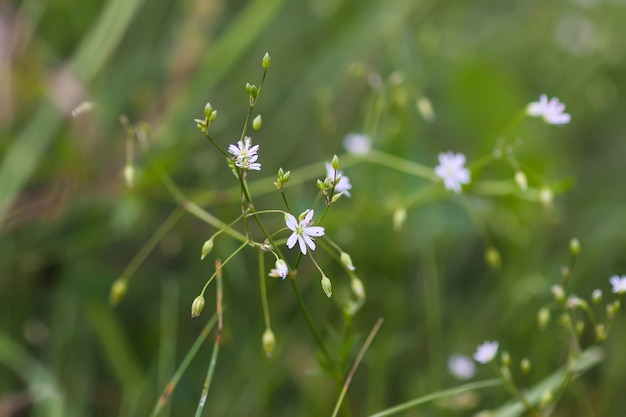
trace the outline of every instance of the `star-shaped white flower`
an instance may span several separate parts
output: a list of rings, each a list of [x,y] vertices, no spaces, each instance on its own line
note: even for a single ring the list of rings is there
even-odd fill
[[[259,145],[252,146],[250,137],[245,137],[243,141],[238,141],[236,145],[234,144],[229,145],[228,152],[232,154],[235,165],[243,169],[252,170],[261,170],[261,164],[256,162],[258,158],[258,153]]]
[[[348,197],[352,197],[349,191],[352,187],[349,178],[343,175],[343,171],[338,171],[333,168],[331,163],[326,162],[325,165],[327,174],[327,178],[329,178],[332,183],[337,181],[334,188],[336,192],[342,193]]]
[[[484,343],[477,347],[477,349],[473,356],[477,362],[485,364],[491,362],[495,357],[497,353],[499,345],[498,341],[485,341]]]
[[[285,279],[287,276],[289,272],[286,262],[282,259],[278,259],[275,264],[275,268],[270,270],[269,276],[274,277],[279,277],[283,279]]]
[[[350,133],[344,139],[344,146],[347,151],[352,154],[357,155],[365,155],[370,152],[372,146],[372,142],[370,137],[364,134]]]
[[[311,226],[314,211],[310,209],[302,213],[299,221],[292,215],[288,213],[285,214],[285,222],[287,227],[293,232],[286,242],[287,247],[290,249],[294,247],[297,241],[303,255],[306,255],[307,251],[307,245],[311,250],[315,250],[316,246],[313,237],[324,236],[324,228],[320,226]]]
[[[613,288],[612,287],[612,292],[618,294],[622,294],[626,293],[626,275],[621,277],[617,276],[619,275],[614,275],[609,280]]]
[[[470,183],[470,173],[468,169],[464,167],[466,160],[465,156],[461,153],[455,154],[451,152],[440,153],[438,157],[440,165],[435,168],[435,174],[443,180],[445,188],[460,193],[462,184],[466,184]]]
[[[527,106],[526,111],[528,115],[536,117],[542,117],[546,123],[557,125],[566,124],[570,122],[571,118],[570,114],[564,113],[565,105],[562,103],[555,97],[549,100],[545,94],[541,94],[539,102],[532,102]]]

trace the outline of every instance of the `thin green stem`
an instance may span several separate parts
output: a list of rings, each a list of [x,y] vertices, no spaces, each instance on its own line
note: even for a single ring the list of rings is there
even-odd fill
[[[435,181],[439,181],[439,178],[435,174],[432,168],[401,158],[377,150],[373,150],[363,156],[364,159],[370,162],[390,168],[390,169],[406,173],[430,180]]]
[[[205,284],[201,292],[201,295],[205,295],[204,294],[208,286],[212,281],[214,278],[220,274],[223,267],[231,261],[234,257],[236,255],[245,247],[249,244],[245,242],[237,248],[224,262],[220,264],[218,268],[216,268],[216,270]]]
[[[265,323],[266,328],[269,329],[271,328],[268,302],[267,297],[265,270],[264,259],[264,253],[260,251],[258,253],[259,272],[260,288],[262,305]]]

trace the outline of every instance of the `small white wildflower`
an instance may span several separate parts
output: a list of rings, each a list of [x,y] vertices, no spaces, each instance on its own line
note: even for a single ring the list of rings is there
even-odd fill
[[[455,354],[450,357],[448,361],[448,367],[451,374],[455,377],[460,380],[466,380],[472,378],[475,374],[475,363],[469,358],[463,355]]]
[[[461,153],[455,154],[451,152],[440,153],[438,158],[440,163],[435,169],[435,174],[443,180],[445,188],[460,193],[462,184],[466,184],[470,183],[470,173],[468,169],[464,167],[466,160],[465,156]]]
[[[353,133],[349,133],[344,139],[344,146],[347,151],[352,154],[357,155],[364,155],[368,154],[371,150],[372,144],[371,138],[364,134]]]
[[[499,345],[498,341],[485,341],[484,343],[477,347],[477,349],[473,356],[476,361],[480,363],[485,364],[491,362],[495,357],[497,353]]]
[[[292,249],[295,245],[297,241],[301,251],[304,256],[307,252],[307,245],[311,250],[315,250],[316,246],[313,237],[324,236],[324,228],[320,226],[310,226],[315,211],[310,209],[302,213],[299,221],[292,215],[288,213],[285,214],[285,222],[287,227],[293,232],[286,242],[287,248]]]
[[[283,279],[285,279],[287,276],[289,272],[286,262],[282,259],[278,259],[275,264],[275,268],[270,270],[269,276],[274,277],[279,277]]]
[[[261,164],[256,162],[258,158],[258,153],[259,145],[252,146],[250,137],[245,137],[243,141],[238,141],[236,145],[234,144],[229,145],[228,150],[233,156],[235,165],[243,169],[252,170],[261,170]]]
[[[334,189],[336,193],[342,193],[348,197],[352,197],[349,191],[352,187],[349,178],[343,175],[343,171],[338,171],[334,169],[331,163],[326,162],[325,164],[327,176],[331,183],[335,183]]]
[[[570,123],[571,117],[568,113],[564,113],[565,105],[562,103],[555,97],[549,100],[545,94],[541,94],[539,102],[532,102],[527,106],[526,111],[527,114],[534,117],[542,117],[546,123],[558,125]]]
[[[626,275],[621,277],[617,276],[619,275],[614,275],[609,280],[613,288],[612,287],[612,292],[618,294],[622,294],[626,293]]]

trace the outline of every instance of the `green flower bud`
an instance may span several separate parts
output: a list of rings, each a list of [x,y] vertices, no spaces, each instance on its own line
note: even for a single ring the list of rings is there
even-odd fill
[[[400,231],[402,227],[406,220],[407,214],[406,209],[402,207],[398,207],[394,212],[393,217],[393,227],[395,231]]]
[[[527,374],[530,372],[531,368],[531,364],[528,358],[523,358],[520,363],[520,368],[522,372],[522,373]]]
[[[204,114],[207,119],[209,119],[211,116],[213,112],[213,109],[211,103],[207,102],[204,109]]]
[[[544,207],[549,208],[553,205],[554,195],[551,189],[547,187],[543,187],[540,191],[539,197],[541,202],[544,206]]]
[[[565,292],[562,286],[558,285],[553,285],[551,289],[553,295],[555,299],[558,303],[563,303],[565,300]]]
[[[127,280],[117,279],[113,284],[110,291],[110,296],[109,298],[110,304],[114,306],[118,304],[125,295],[127,291]]]
[[[527,179],[525,174],[521,171],[517,171],[515,174],[515,181],[523,192],[527,190]]]
[[[262,126],[262,120],[261,115],[257,115],[253,120],[252,125],[253,129],[256,131],[260,130],[260,129]]]
[[[266,69],[270,67],[271,63],[271,59],[269,54],[270,53],[266,52],[262,59],[262,67]]]
[[[603,324],[598,324],[594,327],[597,342],[602,342],[606,339],[607,335],[606,328]]]
[[[214,246],[214,244],[213,237],[212,237],[204,243],[202,248],[201,255],[201,260],[202,260],[210,253]]]
[[[124,176],[125,182],[127,186],[129,189],[133,187],[134,183],[134,167],[131,165],[126,165],[124,169]]]
[[[500,268],[501,264],[501,256],[499,251],[494,247],[488,247],[485,252],[485,261],[489,267],[493,269],[493,270],[497,270]]]
[[[217,110],[213,110],[208,118],[208,121],[211,122],[212,122],[216,119],[217,115]]]
[[[577,256],[579,254],[581,247],[580,248],[580,243],[577,238],[572,238],[569,243],[570,251],[573,256]]]
[[[191,311],[191,316],[192,318],[197,317],[200,315],[203,309],[205,304],[205,300],[203,296],[199,294],[194,300],[192,304]]]
[[[582,334],[584,330],[585,324],[583,321],[580,320],[575,323],[575,329],[578,336],[582,335]]]
[[[602,298],[602,292],[600,289],[596,289],[592,292],[592,296],[591,296],[593,304],[598,304],[601,302]]]
[[[351,288],[357,299],[361,302],[365,301],[366,296],[365,292],[364,287],[360,279],[356,278],[352,278],[351,281]]]
[[[436,116],[434,111],[432,105],[431,101],[426,97],[422,96],[422,97],[418,98],[416,102],[416,107],[418,111],[424,120],[429,123],[434,121]]]
[[[273,332],[270,328],[267,328],[263,334],[262,339],[262,345],[265,353],[267,357],[271,357],[275,347],[275,336]]]
[[[344,252],[341,252],[340,257],[340,259],[342,263],[345,267],[351,271],[354,271],[355,269],[352,262],[351,258],[349,254]]]
[[[503,351],[501,355],[501,361],[503,366],[508,368],[510,365],[511,358],[509,352],[507,351]]]
[[[331,164],[333,168],[335,171],[339,170],[339,161],[337,155],[334,155],[332,159]]]
[[[333,194],[331,201],[331,203],[336,203],[343,195],[344,194],[340,192],[340,193]]]
[[[326,296],[330,298],[332,294],[332,285],[330,279],[324,275],[322,277],[321,284]]]
[[[545,307],[542,307],[538,312],[537,317],[538,325],[541,330],[544,330],[549,322],[551,317],[551,314],[549,309]]]
[[[552,391],[548,390],[549,391],[544,392],[540,399],[540,409],[545,409],[547,406],[551,404],[553,400],[553,396]]]

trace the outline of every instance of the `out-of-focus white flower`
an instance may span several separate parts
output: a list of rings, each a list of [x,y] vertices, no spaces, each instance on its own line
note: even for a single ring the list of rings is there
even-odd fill
[[[498,341],[485,341],[484,343],[477,347],[477,349],[473,356],[477,362],[485,364],[491,362],[495,357],[497,353],[499,345]]]
[[[258,153],[259,145],[252,146],[250,137],[245,137],[243,141],[238,141],[236,145],[234,144],[229,145],[228,152],[232,154],[235,165],[243,169],[252,170],[261,170],[261,164],[256,162],[258,158]]]
[[[531,102],[527,107],[526,111],[528,115],[535,117],[542,117],[546,123],[557,125],[570,123],[571,117],[568,113],[564,113],[565,105],[562,103],[555,97],[549,100],[545,94],[541,94],[539,102]]]
[[[455,154],[451,152],[440,153],[438,158],[440,163],[435,169],[435,174],[443,180],[445,188],[460,193],[462,184],[466,184],[470,183],[470,172],[465,166],[466,158],[462,153]]]
[[[313,237],[323,236],[325,232],[323,227],[319,226],[310,226],[314,214],[313,210],[309,209],[302,213],[299,221],[292,215],[288,213],[285,214],[285,222],[287,227],[293,232],[287,240],[286,244],[289,249],[293,248],[297,241],[303,255],[306,255],[307,251],[307,245],[311,250],[315,250],[316,246]]]
[[[353,133],[349,133],[344,139],[344,146],[347,151],[352,154],[357,155],[365,155],[371,151],[372,143],[371,138],[364,134]]]
[[[343,175],[343,171],[338,171],[334,169],[331,163],[326,162],[325,165],[327,174],[327,178],[330,179],[331,184],[336,182],[334,189],[337,193],[342,193],[348,197],[352,197],[349,191],[352,187],[349,178]]]
[[[448,368],[452,375],[461,380],[466,380],[472,378],[475,374],[475,363],[469,358],[463,355],[455,354],[450,357],[448,361]]]
[[[613,288],[612,287],[612,292],[618,294],[622,294],[626,293],[626,275],[621,277],[617,276],[619,275],[614,275],[609,280]]]

